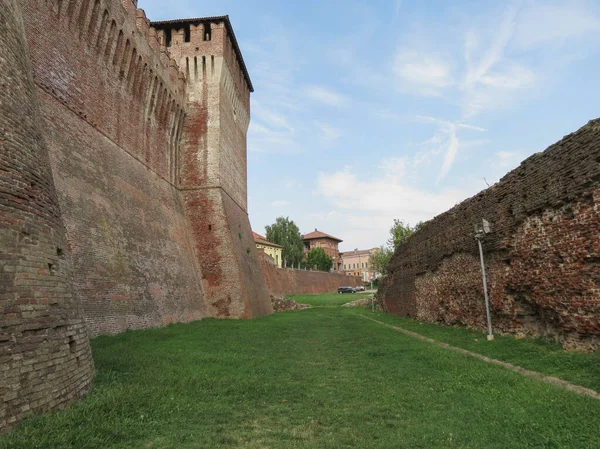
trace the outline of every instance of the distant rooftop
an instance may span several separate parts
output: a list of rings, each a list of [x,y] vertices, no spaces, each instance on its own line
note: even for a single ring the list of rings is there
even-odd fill
[[[350,257],[352,256],[369,255],[376,250],[378,250],[378,248],[373,248],[369,249],[363,250],[356,249],[352,250],[344,251],[339,254],[342,256],[346,256]]]
[[[223,22],[230,37],[237,58],[250,92],[255,92],[239,46],[228,15],[222,16],[202,17],[196,18],[178,19],[162,21],[150,22],[150,26],[159,29],[179,29],[182,24],[193,24],[197,26],[201,23],[218,23]]]
[[[315,231],[307,234],[303,235],[303,240],[309,240],[321,238],[326,238],[334,240],[340,242],[344,241],[343,240],[325,233],[318,231],[315,227]]]
[[[283,248],[283,247],[277,244],[273,243],[269,241],[263,236],[253,231],[253,236],[256,243],[279,248]]]

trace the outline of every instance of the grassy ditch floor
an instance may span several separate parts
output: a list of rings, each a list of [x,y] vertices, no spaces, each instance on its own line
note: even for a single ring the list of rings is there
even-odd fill
[[[592,353],[585,353],[567,352],[558,344],[539,339],[526,338],[520,339],[510,336],[504,336],[496,335],[492,342],[487,341],[487,334],[481,332],[468,329],[421,322],[415,320],[377,312],[373,314],[369,309],[364,308],[354,309],[354,313],[359,313],[382,322],[414,332],[426,337],[499,360],[503,361],[550,376],[556,377],[591,389],[600,392],[600,352]]]
[[[93,339],[92,344],[97,371],[94,390],[79,402],[65,410],[26,421],[11,434],[0,436],[0,449],[67,448],[169,448],[178,449],[201,448],[367,448],[600,448],[600,402],[404,335],[358,316],[363,311],[345,308],[323,307],[286,312],[250,321],[208,319],[188,324]],[[358,295],[342,295],[352,300]]]
[[[293,295],[288,297],[299,303],[308,304],[314,307],[329,307],[340,306],[346,303],[372,296],[372,294],[367,292],[345,293],[329,292],[331,293],[315,294]]]

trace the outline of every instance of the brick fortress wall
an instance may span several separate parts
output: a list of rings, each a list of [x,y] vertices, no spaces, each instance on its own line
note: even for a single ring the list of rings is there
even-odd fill
[[[485,314],[478,250],[474,236],[474,224],[483,218],[491,222],[494,230],[483,241],[494,329],[501,332],[522,335],[543,335],[553,337],[568,347],[583,349],[599,349],[600,342],[600,119],[596,119],[540,153],[533,155],[491,187],[428,222],[399,248],[392,259],[390,273],[380,288],[380,297],[386,310],[392,313],[411,316],[420,320],[485,329]]]
[[[264,282],[247,212],[247,184],[246,135],[250,118],[250,94],[252,87],[232,29],[227,18],[205,18],[151,23],[158,31],[159,40],[166,45],[170,54],[184,71],[188,80],[189,115],[183,130],[182,145],[183,164],[178,179],[184,198],[186,213],[194,243],[196,257],[203,274],[203,286],[211,313],[218,316],[247,317],[272,313],[268,290]]]
[[[87,337],[198,319],[207,316],[247,318],[273,312],[248,221],[246,194],[246,136],[249,120],[250,84],[228,17],[207,20],[214,33],[205,45],[204,73],[181,72],[169,53],[163,30],[154,28],[133,0],[2,0],[1,75],[3,79],[0,108],[1,186],[0,257],[1,333],[0,431],[32,412],[50,410],[86,392],[94,372]]]
[[[172,322],[199,319],[207,315],[199,273],[188,231],[184,205],[175,182],[180,139],[185,119],[186,87],[184,77],[157,38],[142,10],[137,10],[130,0],[86,0],[54,2],[38,0],[21,0],[34,75],[43,114],[46,138],[50,148],[51,164],[68,235],[67,253],[75,270],[74,283],[76,299],[80,301],[91,336],[137,328],[159,326]]]
[[[85,325],[78,302],[72,293],[70,265],[66,257],[67,241],[49,165],[48,150],[41,127],[41,118],[35,94],[20,8],[14,0],[3,0],[0,4],[0,150],[0,431],[6,430],[25,417],[67,404],[88,391],[93,375],[93,363]]]
[[[363,285],[362,278],[355,276],[349,276],[339,273],[299,270],[279,268],[272,263],[268,261],[264,254],[264,250],[260,249],[259,251],[263,273],[269,291],[272,296],[279,297],[295,294],[313,294],[331,292],[336,292],[338,287],[343,286],[359,286]]]

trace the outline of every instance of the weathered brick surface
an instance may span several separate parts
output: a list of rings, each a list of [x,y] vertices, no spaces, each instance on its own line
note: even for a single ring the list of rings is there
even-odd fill
[[[182,198],[176,186],[179,163],[179,144],[185,116],[186,90],[184,79],[149,25],[142,10],[136,12],[134,2],[84,0],[62,3],[22,0],[28,43],[31,51],[34,76],[42,106],[53,171],[68,235],[68,255],[75,269],[74,284],[76,298],[80,301],[91,336],[202,318],[207,314],[198,268],[189,236]]]
[[[250,90],[244,78],[241,67],[232,45],[232,41],[223,22],[206,21],[202,23],[155,23],[161,40],[166,40],[166,32],[171,34],[169,52],[185,70],[188,80],[188,113],[182,136],[182,167],[177,180],[185,198],[185,208],[198,262],[202,270],[203,284],[211,314],[222,317],[250,317],[273,312],[267,288],[263,278],[247,214],[247,184],[246,137],[250,114]],[[190,27],[189,42],[185,42],[184,27]],[[210,40],[205,40],[205,34],[210,29]]]
[[[339,273],[334,273],[314,271],[298,270],[279,268],[268,262],[265,257],[261,257],[261,263],[264,277],[268,288],[271,295],[277,297],[294,294],[312,294],[330,292],[335,292],[339,286],[356,286],[363,285],[362,278],[355,276],[349,276]],[[265,254],[260,249],[259,252]]]
[[[34,92],[20,9],[13,0],[1,0],[0,5],[0,152],[0,431],[8,429],[24,417],[66,404],[85,393],[89,388],[93,375],[93,364],[85,326],[77,302],[72,295],[70,285],[70,268],[65,255],[67,243],[48,160],[48,152],[40,126],[40,116]]]
[[[391,272],[379,291],[386,310],[393,313],[412,316],[423,320],[485,329],[485,316],[477,244],[473,237],[474,224],[483,217],[493,224],[493,233],[485,237],[484,245],[494,325],[499,332],[553,336],[567,347],[594,349],[600,348],[600,185],[600,120],[594,120],[547,149],[527,159],[498,183],[428,222],[399,248],[391,263]]]
[[[172,322],[186,322],[200,319],[207,315],[198,267],[189,235],[183,204],[177,189],[120,148],[48,95],[40,91],[51,151],[51,160],[62,212],[67,225],[68,237],[68,255],[77,271],[74,280],[75,293],[82,306],[90,335],[117,333],[130,329],[162,326]]]
[[[34,411],[50,410],[86,392],[93,370],[87,337],[198,319],[208,315],[247,318],[273,312],[248,221],[246,183],[246,135],[249,123],[250,81],[241,67],[241,55],[234,50],[229,20],[207,20],[213,39],[205,40],[200,29],[185,46],[186,53],[178,53],[165,39],[164,30],[153,27],[134,0],[1,0],[0,83],[0,164],[0,292],[1,430]],[[204,54],[201,64],[191,77],[189,57]],[[175,54],[185,71],[180,71],[171,54]]]

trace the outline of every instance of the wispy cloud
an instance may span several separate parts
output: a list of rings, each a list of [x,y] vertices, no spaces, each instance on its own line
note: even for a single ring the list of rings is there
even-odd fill
[[[394,10],[391,23],[395,23],[399,15],[402,5],[402,0],[395,0],[394,3]]]
[[[597,2],[583,1],[562,0],[558,1],[543,2],[537,1],[527,3],[519,14],[520,18],[513,39],[514,48],[518,51],[527,51],[550,47],[554,48],[561,47],[574,41],[586,38],[591,35],[600,35],[600,10]]]
[[[544,82],[544,66],[535,58],[525,58],[522,53],[541,52],[544,45],[553,47],[595,35],[600,38],[600,8],[592,4],[572,1],[551,2],[527,1],[513,1],[504,6],[497,20],[498,12],[475,20],[471,16],[468,26],[458,33],[458,42],[437,46],[422,38],[422,33],[406,37],[398,48],[393,64],[392,69],[397,78],[400,92],[426,96],[443,96],[457,104],[460,112],[454,120],[442,120],[424,115],[417,115],[417,121],[435,124],[437,128],[432,137],[421,144],[424,149],[415,155],[415,161],[419,163],[439,161],[441,166],[437,181],[446,178],[462,148],[479,143],[462,139],[459,131],[485,132],[483,128],[467,123],[480,115],[508,107],[523,98],[523,93],[536,89],[540,89]],[[457,48],[462,50],[463,60],[448,58],[448,54],[456,53]],[[394,116],[393,111],[388,111],[384,114],[388,119]]]
[[[349,101],[346,97],[338,93],[331,89],[321,86],[307,86],[304,90],[305,94],[310,98],[316,101],[331,107],[341,107],[347,105]]]
[[[319,131],[320,138],[327,142],[331,142],[335,141],[340,138],[343,134],[342,130],[324,122],[315,121],[315,124]]]
[[[284,207],[289,205],[290,204],[288,201],[284,200],[277,200],[275,201],[274,201],[270,204],[274,207]]]
[[[387,160],[379,162],[380,176],[374,177],[362,171],[356,171],[349,167],[332,172],[320,172],[317,178],[317,192],[334,206],[337,220],[344,220],[353,231],[343,237],[357,246],[366,245],[370,242],[385,241],[393,219],[401,217],[410,223],[414,224],[422,220],[426,220],[452,207],[472,192],[456,189],[445,189],[437,193],[428,192],[412,187],[403,175],[405,161],[401,159]]]
[[[393,68],[399,80],[398,90],[405,92],[412,92],[424,95],[429,95],[436,96],[441,94],[443,89],[450,86],[454,83],[451,64],[438,55],[432,54],[427,55],[416,51],[408,51],[401,49],[396,53]]]

